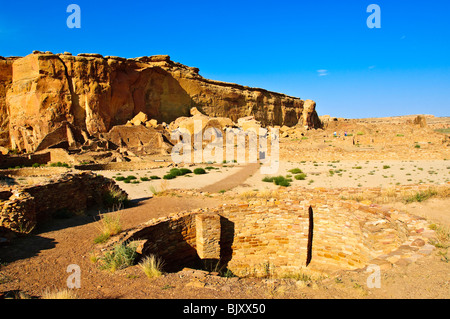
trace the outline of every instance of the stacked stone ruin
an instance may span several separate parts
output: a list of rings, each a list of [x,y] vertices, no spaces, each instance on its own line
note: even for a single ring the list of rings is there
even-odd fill
[[[318,272],[361,269],[370,264],[389,265],[396,263],[410,263],[431,252],[434,247],[428,243],[428,239],[434,236],[434,231],[428,228],[428,223],[425,219],[382,206],[350,200],[341,200],[337,198],[338,190],[320,189],[306,192],[304,188],[293,187],[283,191],[283,199],[273,198],[269,200],[254,199],[241,204],[225,205],[212,209],[199,209],[152,220],[137,228],[125,236],[125,241],[136,240],[141,242],[139,253],[146,255],[154,254],[164,259],[169,269],[176,270],[188,266],[193,267],[212,260],[238,276],[263,276],[268,274],[286,276],[308,270]],[[381,189],[372,189],[375,193]]]

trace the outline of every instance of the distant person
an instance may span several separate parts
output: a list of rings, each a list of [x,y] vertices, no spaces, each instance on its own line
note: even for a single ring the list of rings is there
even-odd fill
[[[333,133],[334,137],[337,137],[337,132],[335,132]]]
[[[345,130],[344,135],[345,136],[347,136],[347,132]]]

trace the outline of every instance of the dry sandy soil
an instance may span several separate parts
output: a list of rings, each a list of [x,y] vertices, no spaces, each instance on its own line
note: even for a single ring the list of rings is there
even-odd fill
[[[280,161],[277,174],[265,175],[261,173],[259,164],[249,165],[235,163],[227,164],[199,164],[192,167],[216,167],[207,171],[207,175],[188,174],[173,180],[152,180],[134,184],[117,181],[118,185],[128,193],[132,199],[148,198],[153,195],[151,188],[157,191],[164,189],[196,189],[213,193],[225,190],[233,189],[233,193],[238,193],[249,190],[264,190],[278,188],[275,184],[261,181],[266,176],[291,175],[292,185],[310,188],[323,187],[386,187],[398,185],[412,185],[421,183],[430,184],[444,184],[450,181],[450,160],[380,160],[354,161],[339,160],[335,161],[320,161],[312,162]],[[163,177],[168,171],[168,167],[149,170],[138,170],[117,172],[113,171],[97,171],[95,172],[110,178],[133,175],[137,178],[155,176]],[[299,168],[307,175],[305,180],[297,180],[293,178],[294,174],[288,171],[294,168]]]
[[[369,288],[366,283],[368,274],[363,271],[343,271],[331,274],[325,278],[301,281],[267,278],[224,278],[205,272],[188,270],[168,274],[149,280],[137,265],[113,273],[101,269],[89,258],[96,247],[94,240],[99,234],[97,215],[86,215],[64,220],[55,220],[38,228],[29,236],[17,238],[7,245],[0,246],[0,297],[41,297],[46,290],[54,291],[66,287],[68,264],[78,264],[81,269],[81,288],[76,290],[77,298],[129,298],[133,299],[156,298],[168,299],[215,298],[225,299],[244,298],[330,298],[450,298],[450,266],[446,249],[437,249],[430,255],[422,258],[411,264],[381,270],[381,288]],[[240,201],[239,194],[249,190],[265,191],[279,186],[262,181],[264,176],[260,173],[259,165],[227,164],[195,165],[199,167],[214,166],[206,175],[189,174],[167,182],[161,179],[130,184],[117,182],[129,195],[135,206],[120,211],[123,228],[127,229],[153,218],[191,209],[216,206],[228,202]],[[293,180],[292,185],[308,187],[356,187],[389,186],[425,183],[438,185],[448,183],[450,176],[450,156],[447,145],[437,145],[441,156],[426,156],[424,152],[410,160],[407,154],[399,153],[386,158],[370,158],[370,151],[363,153],[355,148],[347,154],[350,160],[328,158],[314,161],[294,157],[282,161],[277,175],[290,176],[289,169],[299,168],[308,175],[305,180]],[[430,222],[450,227],[450,198],[433,198],[423,202],[406,204],[399,202],[385,204],[427,218]],[[163,176],[169,169],[162,168],[152,170],[116,171],[96,171],[108,177],[134,175],[138,178],[152,175]],[[299,143],[287,139],[280,149],[287,148],[306,155],[309,147],[294,149]],[[212,193],[208,197],[189,193],[193,188]],[[154,191],[167,190],[165,196],[152,196]],[[170,194],[170,189],[185,189],[175,196]],[[362,153],[362,160],[353,159]]]

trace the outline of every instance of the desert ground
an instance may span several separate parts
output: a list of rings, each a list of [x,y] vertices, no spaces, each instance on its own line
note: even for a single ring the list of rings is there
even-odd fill
[[[430,228],[439,229],[439,243],[430,253],[408,264],[394,263],[381,268],[381,287],[368,288],[366,269],[335,271],[318,277],[310,276],[303,278],[245,278],[221,276],[212,269],[186,269],[176,272],[164,272],[161,276],[149,279],[137,264],[114,272],[99,268],[92,256],[100,247],[94,241],[99,234],[100,219],[98,210],[66,219],[53,220],[36,228],[28,235],[15,238],[0,246],[0,297],[5,298],[44,298],[47,293],[65,290],[68,264],[78,264],[81,269],[81,288],[73,290],[76,298],[109,299],[117,298],[132,299],[192,299],[215,298],[226,299],[243,298],[316,299],[353,298],[358,299],[379,298],[432,299],[450,297],[450,268],[448,252],[450,241],[450,200],[448,189],[450,185],[450,155],[447,119],[429,119],[427,128],[394,124],[398,119],[388,119],[365,119],[351,122],[343,120],[331,121],[326,129],[302,131],[285,130],[280,141],[280,160],[277,174],[290,179],[290,185],[285,188],[263,180],[267,175],[261,174],[260,165],[236,162],[180,165],[192,170],[200,167],[205,169],[206,174],[188,174],[167,180],[162,177],[175,165],[145,169],[119,170],[96,170],[95,173],[116,180],[116,184],[128,194],[132,205],[118,211],[103,211],[103,215],[119,214],[123,232],[151,219],[200,208],[211,208],[219,205],[246,202],[248,198],[260,194],[269,197],[272,191],[294,188],[306,192],[336,189],[353,189],[362,196],[349,198],[342,194],[339,199],[357,202],[363,201],[403,211],[426,220]],[[409,185],[422,185],[442,190],[428,197],[410,201],[404,196],[387,196],[383,198],[364,198],[364,190],[377,187],[387,191]],[[26,185],[40,183],[48,177],[14,177],[16,183]],[[299,169],[305,176],[301,179],[296,179],[292,169]],[[135,176],[134,182],[121,181],[121,177]],[[67,167],[66,171],[77,171]],[[150,179],[156,175],[161,179]]]
[[[383,187],[423,183],[440,185],[450,181],[450,161],[440,160],[417,160],[413,161],[391,160],[376,160],[372,161],[343,161],[309,162],[280,161],[278,175],[295,175],[288,171],[298,167],[307,175],[305,180],[293,180],[291,185],[309,188],[323,187],[327,188],[344,187],[374,187],[379,186]],[[230,163],[232,164],[202,165],[197,165],[193,167],[215,167],[210,169],[207,176],[191,174],[178,179],[166,181],[156,180],[151,180],[134,184],[117,181],[121,188],[129,194],[131,199],[136,199],[154,196],[149,188],[161,189],[161,182],[164,188],[173,189],[187,190],[195,188],[200,190],[211,186],[232,175],[248,177],[243,182],[232,188],[232,192],[236,194],[251,190],[256,190],[260,191],[276,189],[277,185],[262,181],[266,175],[261,173],[259,166],[252,170],[247,169],[247,164]],[[133,175],[137,177],[164,176],[168,170],[167,167],[149,170],[137,170],[116,172],[112,171],[98,171],[96,172],[110,178]],[[225,184],[223,190],[227,191]]]

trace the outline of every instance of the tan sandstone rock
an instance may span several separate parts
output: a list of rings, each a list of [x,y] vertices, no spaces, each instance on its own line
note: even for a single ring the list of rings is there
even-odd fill
[[[198,74],[199,70],[171,61],[169,56],[163,55],[133,59],[128,59],[84,53],[77,56],[66,54],[55,55],[48,52],[37,52],[22,58],[0,59],[0,145],[30,152],[34,151],[46,135],[59,128],[64,121],[70,124],[89,135],[107,132],[116,125],[124,125],[140,112],[148,117],[139,124],[145,124],[148,118],[163,122],[169,123],[180,117],[187,117],[194,106],[200,115],[217,118],[221,126],[230,125],[241,117],[251,116],[263,126],[274,125],[293,126],[300,123],[311,128],[320,126],[314,102],[256,88],[205,79]]]
[[[144,123],[148,120],[148,118],[146,114],[142,112],[139,112],[131,121],[132,124],[135,125],[140,125]]]

